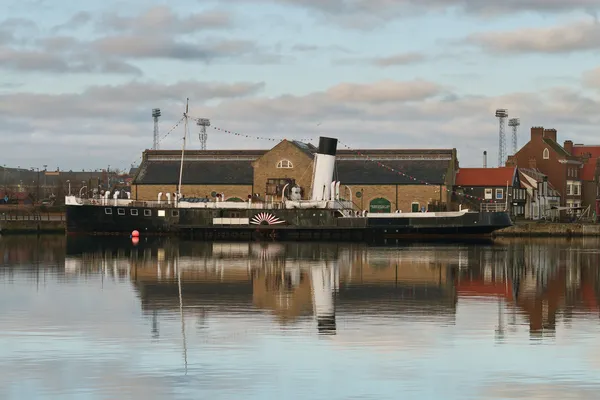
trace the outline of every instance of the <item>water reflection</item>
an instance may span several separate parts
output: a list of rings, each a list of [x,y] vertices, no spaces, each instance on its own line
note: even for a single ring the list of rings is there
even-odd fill
[[[121,242],[73,243],[65,262],[65,271],[77,274],[101,273],[107,276],[130,279],[139,295],[142,309],[157,318],[157,311],[171,310],[180,306],[179,288],[183,294],[183,306],[202,321],[209,313],[269,312],[283,326],[310,318],[314,319],[317,333],[336,334],[336,313],[386,316],[403,315],[415,318],[422,315],[452,323],[459,299],[487,299],[498,303],[497,338],[503,338],[508,326],[517,324],[516,315],[526,318],[532,336],[553,335],[559,314],[568,322],[574,314],[598,314],[600,252],[597,241],[571,241],[568,246],[555,246],[546,240],[524,242],[507,240],[487,245],[410,245],[399,247],[369,247],[353,244],[257,243],[193,243],[166,239],[143,242],[136,246]],[[158,321],[152,325],[158,336]]]
[[[162,238],[140,240],[136,245],[122,238],[0,237],[0,399],[75,398],[86,392],[93,398],[313,398],[317,399],[368,398],[530,398],[536,391],[596,393],[600,387],[599,311],[600,240],[505,240],[484,244],[416,244],[391,247],[370,247],[354,244],[256,243],[204,243]]]

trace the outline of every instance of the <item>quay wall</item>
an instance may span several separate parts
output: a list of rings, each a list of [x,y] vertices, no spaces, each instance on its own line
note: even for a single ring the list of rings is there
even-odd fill
[[[0,234],[17,234],[40,233],[63,233],[66,231],[65,220],[53,220],[47,221],[41,220],[0,220]]]
[[[519,224],[494,232],[494,237],[572,237],[595,236],[600,236],[600,224],[557,223],[526,223],[524,224]]]

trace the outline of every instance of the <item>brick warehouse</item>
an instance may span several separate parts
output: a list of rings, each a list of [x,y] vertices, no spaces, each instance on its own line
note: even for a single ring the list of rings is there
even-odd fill
[[[334,178],[341,181],[341,198],[352,199],[356,208],[382,212],[400,210],[405,211],[450,209],[451,193],[458,164],[455,149],[425,150],[359,150],[362,156],[358,155],[356,151],[338,150]],[[182,192],[184,196],[213,199],[218,193],[223,193],[226,200],[246,200],[251,193],[263,200],[280,197],[284,184],[296,184],[303,189],[303,198],[310,196],[314,155],[316,149],[313,145],[300,142],[284,140],[269,150],[193,150],[185,152],[183,165]],[[176,192],[181,159],[181,151],[171,150],[146,150],[138,172],[132,183],[132,197],[138,200],[156,200],[158,193]],[[378,166],[375,162],[366,160],[365,155],[405,174],[399,174]],[[415,177],[416,181],[405,175]]]

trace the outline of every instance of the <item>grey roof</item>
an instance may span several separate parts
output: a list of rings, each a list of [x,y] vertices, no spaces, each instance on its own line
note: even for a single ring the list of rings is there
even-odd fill
[[[252,185],[253,181],[253,169],[250,161],[246,160],[203,160],[199,161],[183,162],[182,184],[194,184],[199,185],[204,184],[208,185],[227,184]],[[170,161],[145,161],[140,168],[140,170],[133,183],[136,184],[177,184],[179,179],[180,165],[180,161],[176,160]]]
[[[387,160],[381,161],[384,165],[402,173],[395,172],[378,165],[376,161],[358,160],[337,160],[336,165],[336,172],[335,179],[340,181],[344,184],[350,185],[363,184],[418,184],[422,182],[439,185],[445,184],[446,174],[451,162],[448,160]],[[415,177],[417,181],[411,179],[407,176]]]

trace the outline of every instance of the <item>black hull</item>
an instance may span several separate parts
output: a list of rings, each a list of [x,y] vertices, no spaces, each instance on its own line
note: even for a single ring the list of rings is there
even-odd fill
[[[198,240],[242,240],[343,241],[376,243],[414,239],[462,239],[490,237],[493,232],[512,225],[509,216],[505,213],[470,213],[457,217],[411,218],[338,218],[339,213],[334,210],[241,210],[249,219],[262,212],[267,212],[284,221],[294,221],[271,225],[212,225],[213,218],[223,218],[223,214],[232,210],[194,209],[181,209],[169,208],[164,210],[164,215],[158,217],[156,209],[151,210],[152,215],[144,216],[144,209],[137,209],[136,215],[132,215],[132,207],[84,206],[66,206],[67,234],[130,235],[136,229],[141,236],[164,235],[176,235]]]

